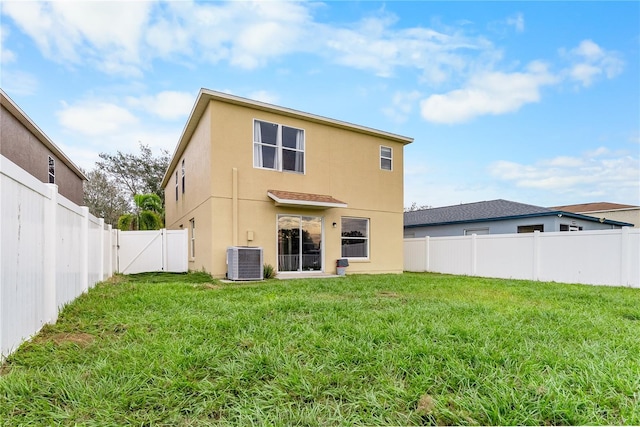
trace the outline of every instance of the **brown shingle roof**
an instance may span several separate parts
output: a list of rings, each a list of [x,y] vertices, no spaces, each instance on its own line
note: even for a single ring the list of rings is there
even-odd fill
[[[619,210],[624,209],[637,208],[638,206],[605,202],[592,202],[594,203],[574,204],[575,205],[558,206],[550,208],[550,209],[566,211],[566,212],[579,213],[591,212],[604,211]]]
[[[314,205],[319,206],[325,206],[329,207],[333,205],[346,207],[346,203],[332,197],[333,196],[308,193],[304,193],[287,191],[277,190],[268,190],[267,195],[278,203],[287,204]]]

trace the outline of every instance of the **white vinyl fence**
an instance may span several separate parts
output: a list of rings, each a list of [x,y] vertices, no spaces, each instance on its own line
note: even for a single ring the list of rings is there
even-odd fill
[[[105,227],[104,220],[92,216],[86,207],[79,207],[58,193],[57,185],[44,184],[4,157],[0,155],[0,359],[6,357],[24,341],[38,332],[45,323],[55,323],[60,308],[73,300],[98,282],[110,277],[113,272],[113,233],[110,226]]]
[[[115,272],[130,273],[161,271],[185,273],[188,269],[188,243],[187,230],[165,230],[120,232],[90,214],[87,207],[79,207],[58,193],[57,185],[44,184],[3,156],[0,156],[0,360],[8,356],[24,341],[34,335],[47,323],[55,323],[60,309],[99,282],[108,278]]]
[[[483,235],[414,238],[404,239],[404,270],[417,272],[424,271],[473,276],[601,285],[640,287],[640,229],[627,227],[620,229],[592,231]]]
[[[180,273],[188,271],[188,233],[187,229],[179,230],[162,230],[138,231],[117,231],[118,250],[117,255],[117,271],[124,274],[129,274],[160,271]]]

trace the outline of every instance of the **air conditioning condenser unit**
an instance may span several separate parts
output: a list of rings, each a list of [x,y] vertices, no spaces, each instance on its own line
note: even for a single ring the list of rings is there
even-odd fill
[[[263,280],[263,252],[261,247],[236,247],[227,247],[227,278],[230,280]]]

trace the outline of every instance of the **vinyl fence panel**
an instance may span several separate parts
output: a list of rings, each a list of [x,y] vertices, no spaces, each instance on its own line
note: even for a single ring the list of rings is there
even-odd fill
[[[103,221],[90,215],[87,207],[79,207],[59,194],[56,185],[44,184],[3,156],[0,157],[0,359],[9,355],[25,340],[37,333],[45,324],[56,322],[59,308],[73,300],[97,282],[109,276],[114,269],[102,263],[102,247],[108,239],[111,246],[110,232],[105,234]]]
[[[405,271],[425,271],[486,277],[507,278],[601,285],[640,287],[640,229],[626,227],[621,229],[571,232],[533,233],[520,234],[440,237],[404,239]]]

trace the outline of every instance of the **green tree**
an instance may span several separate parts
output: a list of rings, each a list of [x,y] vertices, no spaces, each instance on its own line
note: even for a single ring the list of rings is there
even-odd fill
[[[115,225],[121,215],[130,210],[130,204],[125,194],[122,193],[118,185],[105,173],[97,168],[85,174],[89,180],[84,182],[84,195],[83,204],[88,207],[91,213],[96,216],[104,219],[105,223]]]
[[[161,150],[160,155],[154,156],[150,147],[140,143],[140,154],[123,153],[117,150],[116,154],[102,153],[98,154],[101,160],[96,163],[97,167],[111,178],[131,200],[136,194],[145,194],[154,193],[161,199],[161,205],[164,201],[164,192],[161,186],[162,180],[169,164],[169,153],[165,150]]]
[[[147,194],[134,194],[134,200],[136,207],[136,212],[123,214],[118,221],[118,228],[123,231],[132,230],[156,230],[162,228],[164,225],[163,217],[164,213],[162,207],[162,202],[159,196],[153,193]]]

